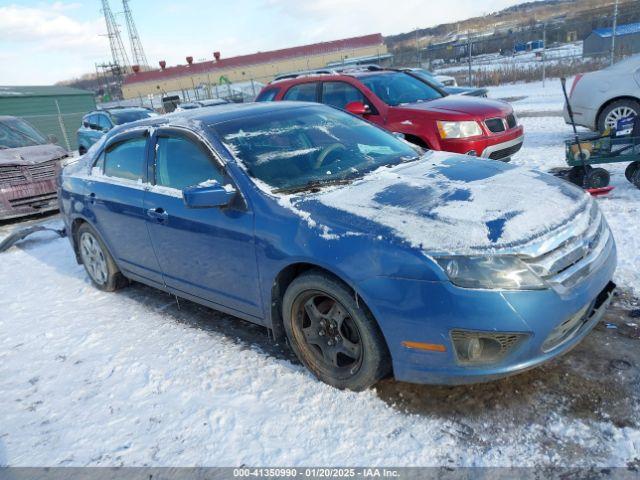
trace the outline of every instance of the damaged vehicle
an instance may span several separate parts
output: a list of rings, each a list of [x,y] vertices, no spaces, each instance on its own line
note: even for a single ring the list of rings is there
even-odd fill
[[[577,187],[549,175],[505,164],[444,152],[425,151],[353,115],[319,104],[291,102],[228,105],[141,121],[113,129],[80,161],[63,169],[59,199],[71,245],[96,288],[111,292],[134,280],[267,327],[279,341],[286,339],[298,358],[317,378],[335,387],[363,390],[389,375],[406,382],[451,384],[487,381],[535,367],[571,349],[587,335],[604,314],[615,287],[611,281],[616,264],[616,248],[610,229],[595,201]]]
[[[66,150],[55,144],[55,137],[46,138],[30,124],[22,119],[10,116],[0,116],[0,221],[23,216],[47,212],[58,208],[56,188],[56,175],[60,172],[61,162],[69,155]]]

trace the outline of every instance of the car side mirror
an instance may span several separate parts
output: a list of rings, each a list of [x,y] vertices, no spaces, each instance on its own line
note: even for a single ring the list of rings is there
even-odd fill
[[[365,115],[371,113],[370,107],[362,102],[358,101],[354,101],[347,104],[346,103],[345,110],[349,112],[356,115]]]
[[[216,181],[212,180],[205,185],[201,184],[196,186],[186,188],[182,191],[185,204],[188,208],[210,208],[227,206],[236,193],[235,189],[229,186],[222,186]]]
[[[58,139],[55,135],[51,134],[50,134],[46,136],[48,143],[52,144],[56,144],[58,143]]]

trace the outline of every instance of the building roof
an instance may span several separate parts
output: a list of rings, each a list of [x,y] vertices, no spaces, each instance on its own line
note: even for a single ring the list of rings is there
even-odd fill
[[[125,84],[160,80],[192,74],[198,74],[231,68],[271,62],[292,58],[319,55],[343,50],[380,45],[384,42],[381,33],[369,35],[288,48],[233,57],[210,61],[195,63],[188,65],[179,65],[160,70],[145,71],[130,75],[124,80]]]
[[[618,25],[616,28],[616,37],[621,36],[640,33],[640,23],[633,23],[631,24]],[[592,34],[593,33],[603,38],[611,38],[612,34],[612,28],[601,28],[593,30]]]
[[[80,95],[88,95],[93,96],[93,93],[89,91],[65,86],[58,86],[54,85],[52,86],[0,86],[0,98],[30,97],[37,96],[57,96]]]

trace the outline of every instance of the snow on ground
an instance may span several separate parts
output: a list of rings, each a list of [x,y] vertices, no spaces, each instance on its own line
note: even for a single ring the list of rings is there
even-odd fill
[[[386,380],[376,389],[361,393],[341,392],[318,382],[281,347],[270,343],[264,329],[182,300],[180,310],[170,296],[137,284],[116,293],[104,293],[92,288],[82,267],[76,264],[67,240],[42,232],[2,255],[0,273],[0,465],[24,466],[145,465],[465,465],[624,465],[637,460],[640,447],[638,368],[624,366],[640,364],[636,340],[617,335],[634,324],[621,320],[617,329],[598,329],[569,355],[525,374],[484,385],[451,388],[408,385]],[[599,200],[618,241],[620,262],[616,280],[640,293],[640,238],[637,221],[640,192],[625,181],[620,168],[611,168],[615,190],[611,198]],[[562,138],[571,132],[559,117],[522,118],[526,131],[525,146],[513,162],[546,170],[563,164]],[[0,238],[10,229],[1,227]]]
[[[497,99],[504,99],[510,102],[513,106],[517,114],[522,116],[529,115],[539,115],[543,114],[556,115],[563,110],[564,98],[559,78],[552,78],[545,81],[544,86],[542,81],[537,82],[508,84],[492,87],[486,87],[489,92],[489,97]],[[567,79],[567,92],[569,93],[573,81],[573,77]]]
[[[516,69],[527,69],[540,67],[542,64],[542,59],[537,55],[542,55],[542,50],[533,50],[535,51],[521,52],[508,56],[504,56],[499,53],[494,53],[478,55],[472,57],[472,68],[476,71],[490,71]],[[561,63],[572,62],[581,62],[586,60],[582,57],[582,43],[581,41],[548,48],[544,51],[547,67]],[[451,65],[445,65],[435,70],[436,74],[450,75],[458,73],[467,73],[468,65],[465,59],[461,59],[457,64]]]

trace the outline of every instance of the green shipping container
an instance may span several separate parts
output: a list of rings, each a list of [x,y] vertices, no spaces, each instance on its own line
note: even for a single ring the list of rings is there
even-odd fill
[[[83,115],[96,108],[94,94],[89,91],[63,86],[0,86],[0,116],[7,115],[23,118],[45,135],[53,135],[58,139],[58,144],[69,150],[77,150],[77,141],[76,132],[80,125]]]

